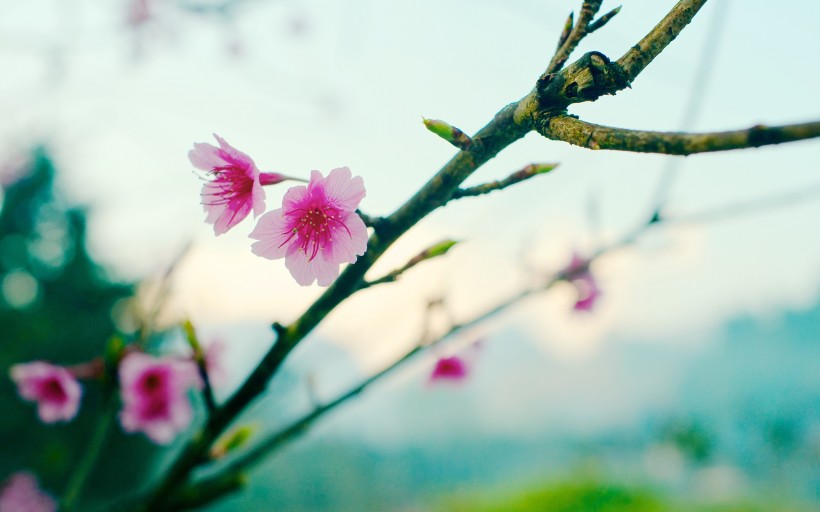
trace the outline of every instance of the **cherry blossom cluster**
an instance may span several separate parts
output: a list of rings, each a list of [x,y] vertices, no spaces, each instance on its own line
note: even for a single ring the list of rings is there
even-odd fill
[[[252,253],[272,260],[285,258],[285,265],[298,284],[306,287],[316,281],[319,286],[329,286],[339,274],[342,263],[353,263],[366,252],[367,244],[367,228],[356,210],[366,193],[362,177],[354,177],[347,167],[332,169],[326,177],[320,171],[313,170],[306,185],[293,186],[285,192],[281,207],[264,213],[266,196],[263,186],[278,184],[286,180],[306,181],[277,173],[260,172],[252,158],[233,147],[215,134],[219,147],[206,143],[197,143],[189,153],[190,162],[209,177],[202,189],[201,196],[207,222],[213,224],[215,235],[221,235],[240,223],[252,212],[259,219],[250,236],[253,240]]]
[[[168,444],[191,423],[193,413],[188,391],[202,386],[198,368],[194,360],[175,357],[156,357],[137,351],[128,351],[119,362],[117,372],[122,406],[119,417],[123,429],[127,432],[141,432],[157,444]],[[45,423],[69,422],[77,416],[83,392],[79,379],[80,374],[91,378],[101,378],[101,371],[88,375],[83,365],[75,367],[64,367],[41,361],[13,365],[10,370],[10,375],[23,399],[37,404],[39,419]]]
[[[116,373],[121,405],[119,419],[123,430],[130,433],[141,432],[156,444],[169,444],[190,425],[194,413],[188,391],[203,387],[197,363],[191,359],[173,356],[157,357],[127,348],[119,360]],[[9,373],[21,398],[36,404],[39,418],[44,423],[70,422],[78,415],[83,392],[82,379],[101,380],[104,376],[105,368],[100,359],[76,366],[64,367],[42,361],[35,361],[13,365]],[[27,472],[18,472],[11,476],[0,489],[0,512],[51,512],[56,510],[56,503],[48,494],[41,491],[34,476]]]

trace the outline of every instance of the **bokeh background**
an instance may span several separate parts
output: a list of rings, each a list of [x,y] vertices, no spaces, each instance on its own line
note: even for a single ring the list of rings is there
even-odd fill
[[[216,392],[224,398],[273,341],[269,323],[292,321],[322,290],[295,285],[283,265],[250,254],[251,219],[215,238],[199,204],[200,177],[187,160],[188,149],[217,133],[253,157],[261,169],[299,175],[346,165],[364,178],[368,194],[361,207],[372,216],[391,213],[453,155],[454,149],[425,130],[420,117],[442,118],[471,134],[504,105],[526,94],[548,61],[567,14],[581,2],[463,0],[402,2],[245,0],[0,1],[0,181],[0,369],[34,358],[72,365],[101,352],[112,331],[134,332],[134,303],[149,311],[159,294],[157,283],[180,254],[156,326],[158,344],[177,344],[176,321],[191,317],[206,344],[220,344],[224,371]],[[755,205],[744,213],[664,226],[592,265],[604,294],[589,315],[571,311],[575,292],[568,284],[534,298],[418,358],[321,422],[254,472],[246,492],[213,506],[212,510],[644,510],[810,510],[820,502],[820,261],[819,143],[811,142],[677,159],[664,210],[671,216],[692,216],[749,200]],[[585,255],[620,238],[649,216],[670,157],[587,151],[531,134],[475,173],[470,185],[501,178],[531,162],[561,162],[558,170],[498,194],[455,202],[430,216],[399,241],[372,272],[377,277],[441,238],[464,240],[449,255],[410,271],[400,282],[363,292],[338,309],[305,341],[243,421],[263,432],[276,429],[380,368],[413,345],[423,332],[428,300],[443,298],[447,309],[433,328],[465,319],[568,263],[573,250]],[[781,2],[712,0],[673,44],[625,92],[570,109],[587,121],[639,129],[708,131],[813,120],[819,116],[816,22],[820,4],[807,0]],[[46,488],[58,494],[98,413],[93,388],[74,424],[41,426],[5,378],[0,385],[0,479],[22,467],[38,472]],[[90,506],[137,491],[168,455],[140,437],[113,433],[87,496]],[[670,9],[672,1],[625,0],[620,15],[579,47],[618,58]],[[428,378],[436,355],[467,354],[471,375],[457,385],[431,385]],[[756,201],[796,193],[804,195],[774,209]],[[268,188],[268,207],[277,203],[285,189]],[[619,5],[606,0],[602,13]]]

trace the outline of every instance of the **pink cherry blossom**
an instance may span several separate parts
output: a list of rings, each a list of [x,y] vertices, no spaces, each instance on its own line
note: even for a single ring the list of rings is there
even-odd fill
[[[367,228],[355,210],[366,193],[362,177],[351,177],[351,171],[346,167],[331,170],[326,178],[318,171],[312,171],[310,181],[307,186],[291,187],[284,196],[282,208],[268,212],[260,218],[250,237],[257,240],[251,248],[254,254],[270,259],[285,258],[285,265],[300,286],[308,286],[316,280],[319,286],[329,286],[339,274],[339,268],[342,263],[352,263],[367,250]]]
[[[591,312],[602,293],[594,276],[589,269],[589,262],[576,253],[573,253],[572,260],[564,272],[576,290],[577,298],[573,308],[576,311],[580,311]]]
[[[452,381],[460,381],[467,377],[468,373],[468,367],[465,361],[461,358],[457,356],[439,358],[430,376],[430,382],[447,380]]]
[[[36,477],[28,472],[18,472],[9,477],[0,490],[0,512],[54,512],[57,508],[57,503],[51,496],[42,491],[39,487]]]
[[[135,28],[145,24],[150,21],[153,15],[152,11],[152,7],[149,0],[130,0],[128,6],[127,21],[129,25]]]
[[[219,387],[225,383],[228,377],[228,373],[224,362],[228,346],[222,339],[215,339],[204,346],[204,355],[205,365],[211,385],[215,387]]]
[[[224,233],[247,217],[252,210],[257,217],[265,210],[265,193],[262,187],[266,185],[273,185],[292,178],[278,173],[260,172],[251,158],[246,154],[234,148],[218,135],[214,134],[221,147],[216,147],[207,143],[196,143],[188,155],[189,159],[194,166],[207,172],[213,179],[204,184],[201,194],[202,202],[207,215],[206,222],[213,224],[216,236]]]
[[[198,388],[202,385],[196,364],[192,361],[169,358],[158,358],[139,352],[132,352],[125,356],[119,365],[119,375],[123,408],[120,414],[120,419],[123,429],[128,432],[143,432],[153,441],[159,444],[168,444],[189,425],[193,417],[193,412],[188,393],[189,389],[193,387]]]
[[[73,375],[65,368],[40,361],[36,361],[28,363],[11,366],[10,373],[11,379],[16,383],[20,396],[27,400],[37,402],[38,406],[38,414],[41,420],[46,423],[52,423],[60,421],[68,421],[74,418],[78,411],[82,392],[82,388]]]

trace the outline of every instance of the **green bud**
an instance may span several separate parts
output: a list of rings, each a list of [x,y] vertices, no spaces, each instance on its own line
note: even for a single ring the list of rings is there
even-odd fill
[[[549,172],[556,168],[559,164],[557,163],[534,163],[529,165],[514,173],[509,177],[515,182],[522,181],[539,174],[544,174]]]
[[[192,349],[196,360],[199,361],[204,357],[204,352],[201,345],[198,340],[194,326],[190,320],[187,319],[182,322],[181,326],[184,332],[187,342]]]
[[[461,130],[441,120],[423,118],[423,122],[427,129],[439,136],[461,150],[466,150],[470,148],[472,144],[472,139]]]
[[[402,271],[406,270],[419,263],[426,260],[445,255],[450,249],[458,243],[457,241],[447,239],[439,242],[429,247],[414,257],[403,267]]]
[[[219,459],[231,452],[245,445],[251,438],[255,432],[256,428],[250,425],[243,425],[229,432],[223,436],[216,442],[211,450],[210,455],[211,459]]]

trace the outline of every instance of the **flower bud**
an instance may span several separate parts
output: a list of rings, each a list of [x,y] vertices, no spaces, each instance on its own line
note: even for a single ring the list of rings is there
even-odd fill
[[[461,130],[441,120],[423,118],[423,121],[427,129],[449,142],[454,146],[462,150],[468,150],[472,145],[472,139]]]

